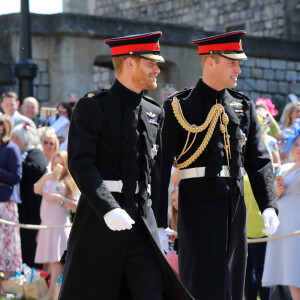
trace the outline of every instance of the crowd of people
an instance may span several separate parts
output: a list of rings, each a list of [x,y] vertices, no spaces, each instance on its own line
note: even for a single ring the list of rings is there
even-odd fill
[[[76,208],[80,193],[68,170],[66,145],[69,125],[72,112],[77,100],[72,95],[71,106],[69,101],[59,103],[56,107],[57,112],[53,118],[40,115],[39,102],[33,97],[25,98],[19,110],[19,98],[14,92],[8,92],[1,95],[0,130],[0,218],[17,223],[31,225],[46,225],[53,226],[70,224]],[[17,271],[22,272],[22,264],[41,269],[51,274],[50,287],[45,299],[52,299],[54,291],[54,285],[58,277],[62,272],[63,266],[60,262],[63,253],[66,249],[70,228],[37,230],[8,225],[0,223],[0,231],[2,247],[0,257],[0,269],[3,273],[2,280],[12,275]]]
[[[65,225],[61,228],[29,230],[0,223],[0,234],[3,250],[0,254],[0,269],[4,279],[14,272],[22,270],[22,263],[48,271],[51,275],[49,290],[43,300],[53,299],[56,278],[64,272],[60,299],[77,299],[100,292],[105,299],[118,299],[119,295],[131,295],[133,299],[163,299],[162,292],[171,299],[225,299],[270,300],[276,286],[286,286],[293,300],[300,300],[300,266],[297,259],[300,248],[299,236],[259,243],[246,244],[246,240],[290,234],[300,228],[298,215],[300,188],[300,102],[288,103],[284,109],[279,123],[275,119],[278,113],[270,99],[259,98],[255,103],[246,96],[234,90],[240,69],[239,62],[247,58],[239,42],[246,32],[238,31],[193,41],[198,47],[203,75],[193,89],[176,92],[173,85],[164,86],[162,97],[164,110],[142,92],[156,87],[156,76],[160,73],[157,63],[164,61],[158,50],[159,32],[109,39],[105,41],[111,49],[117,78],[109,90],[89,93],[78,103],[77,95],[69,94],[67,100],[59,103],[52,109],[40,110],[38,101],[32,97],[25,98],[21,106],[17,95],[13,91],[1,95],[0,132],[0,218],[17,223],[52,226]],[[179,252],[179,280],[165,260],[165,256],[171,248]],[[204,135],[203,127],[209,114],[210,129],[211,135]],[[221,51],[216,40],[222,45],[231,44],[231,52]],[[89,291],[81,290],[82,282],[92,285]],[[89,278],[79,278],[83,270],[91,272]],[[65,267],[60,261],[65,252],[67,256]],[[155,80],[147,81],[147,71]],[[69,227],[77,210],[72,230]],[[206,53],[208,48],[218,53]],[[220,119],[220,128],[214,127]],[[169,235],[165,245],[166,231]],[[280,226],[277,216],[279,208]]]

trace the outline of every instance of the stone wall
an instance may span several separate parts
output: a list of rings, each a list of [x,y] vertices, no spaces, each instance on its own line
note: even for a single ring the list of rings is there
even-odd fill
[[[113,82],[115,78],[115,74],[113,70],[109,68],[104,67],[94,66],[93,71],[93,89],[95,90],[104,89],[108,89],[111,85]]]
[[[39,64],[38,65],[38,68],[37,75],[34,79],[34,94],[37,99],[41,102],[43,102],[47,101],[50,97],[50,93],[49,86],[50,88],[49,71],[49,63],[48,59],[35,59],[35,63]]]
[[[135,33],[137,26],[142,33],[161,29],[164,34],[161,39],[161,52],[167,63],[160,64],[161,72],[158,78],[158,89],[149,92],[150,96],[160,101],[160,91],[167,84],[172,85],[178,90],[188,87],[194,86],[201,74],[201,70],[196,46],[191,44],[192,39],[210,34],[195,26],[182,26],[158,22],[136,21],[87,15],[67,14],[58,14],[56,15],[32,15],[32,30],[33,28],[32,49],[33,59],[38,65],[38,74],[34,81],[35,95],[45,105],[53,106],[57,103],[65,100],[68,93],[76,93],[81,96],[89,91],[101,88],[108,88],[114,80],[114,73],[111,62],[110,50],[103,41],[108,37],[113,37]],[[239,77],[237,89],[242,91],[254,100],[258,97],[271,98],[279,106],[284,106],[288,93],[293,93],[300,98],[300,60],[299,56],[300,42],[266,38],[246,36],[243,40],[243,46],[249,59],[241,64],[242,73]],[[13,62],[19,61],[19,27],[17,23],[18,14],[0,16],[0,36],[3,47]],[[12,89],[17,92],[17,82],[14,86],[0,85],[0,90]]]
[[[239,75],[238,80],[237,90],[241,91],[248,96],[254,101],[258,98],[270,98],[276,105],[277,109],[281,112],[287,100],[287,95],[291,93],[297,95],[300,101],[300,61],[293,61],[281,59],[276,59],[260,58],[248,56],[248,60],[243,62],[240,64],[242,73]],[[94,66],[94,89],[109,88],[115,77],[114,71],[109,68]],[[162,88],[166,83],[177,84],[177,88],[183,88],[183,86],[178,86],[178,83],[165,81],[161,84],[161,76],[158,77],[159,84],[159,88]],[[193,81],[184,87],[189,87],[195,84],[197,77],[195,77]],[[199,67],[199,77],[200,75],[200,65]]]
[[[160,21],[170,23],[185,25],[195,25],[201,27],[207,31],[221,32],[241,29],[245,29],[249,35],[263,37],[274,37],[295,40],[300,40],[299,26],[300,20],[300,0],[250,0],[246,1],[234,0],[167,0],[90,0],[90,7],[94,5],[94,14],[102,16],[110,16],[129,19]]]
[[[287,99],[287,95],[290,93],[296,94],[299,99],[300,93],[300,61],[290,61],[282,59],[278,59],[258,58],[250,57],[247,61],[241,63],[241,68],[242,72],[239,77],[238,82],[237,90],[243,91],[247,95],[253,100],[256,100],[258,97],[269,98],[275,103],[277,108],[281,111]]]

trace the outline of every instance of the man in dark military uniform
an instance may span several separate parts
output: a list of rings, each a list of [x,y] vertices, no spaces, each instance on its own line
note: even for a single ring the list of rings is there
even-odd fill
[[[193,41],[198,47],[203,75],[193,89],[187,89],[172,95],[164,104],[165,120],[163,131],[161,199],[160,203],[166,210],[171,164],[180,169],[178,233],[179,267],[179,276],[186,287],[197,300],[243,300],[243,293],[246,259],[246,216],[243,187],[243,176],[244,166],[249,175],[255,196],[265,221],[266,231],[271,234],[276,230],[279,222],[276,214],[277,208],[274,192],[273,175],[271,159],[261,137],[260,128],[252,101],[242,93],[231,90],[236,86],[238,76],[241,72],[239,63],[246,58],[241,41],[244,31],[238,31]],[[161,219],[158,223],[166,225],[166,220]]]
[[[151,196],[156,213],[158,209],[156,196],[160,179],[161,132],[164,115],[163,109],[152,100],[144,95],[144,90],[157,88],[156,78],[160,71],[156,62],[163,62],[158,42],[162,32],[149,33],[109,39],[104,42],[110,46],[117,78],[109,90],[89,93],[76,104],[70,125],[68,146],[69,160],[69,169],[81,192],[81,196],[69,239],[64,274],[59,300],[94,299],[112,300],[123,299],[141,300],[178,299],[193,299],[180,282],[160,251],[157,226],[151,204]]]

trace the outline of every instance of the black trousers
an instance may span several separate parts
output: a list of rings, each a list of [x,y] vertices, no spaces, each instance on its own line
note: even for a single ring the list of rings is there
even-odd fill
[[[148,238],[143,224],[141,224],[141,220],[137,220],[130,232],[130,238],[124,270],[123,285],[123,292],[128,293],[131,300],[162,300],[162,276],[161,269],[150,243],[149,238]],[[121,294],[120,299],[123,299]]]
[[[42,264],[38,264],[34,262],[36,249],[37,244],[36,241],[37,231],[35,230],[30,230],[21,228],[20,231],[21,244],[22,258],[24,264],[25,262],[28,266],[33,267],[40,269],[41,269],[43,265]]]
[[[246,273],[245,290],[246,300],[256,300],[259,292],[261,300],[268,300],[270,293],[270,288],[262,287],[261,285],[261,281],[263,273],[265,257],[266,246],[266,242],[262,243],[252,243],[248,244],[248,251],[247,266]]]

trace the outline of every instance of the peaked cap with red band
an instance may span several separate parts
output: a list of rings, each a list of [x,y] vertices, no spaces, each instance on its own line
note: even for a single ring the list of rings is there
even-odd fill
[[[164,62],[164,57],[160,56],[160,52],[159,41],[158,41],[162,34],[162,32],[158,31],[156,32],[146,33],[108,39],[104,41],[111,49],[111,56],[130,55],[135,55],[152,61],[159,62]]]
[[[239,30],[241,31],[235,31],[222,34],[204,38],[197,40],[193,40],[192,43],[198,45],[198,51],[199,55],[204,54],[218,54],[224,57],[234,60],[246,60],[247,58],[244,52],[242,47],[242,43],[241,39],[246,33],[246,31]]]

